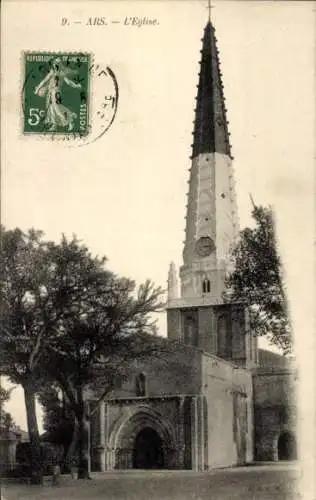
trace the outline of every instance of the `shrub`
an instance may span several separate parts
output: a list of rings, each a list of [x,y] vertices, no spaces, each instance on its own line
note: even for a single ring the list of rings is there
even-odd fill
[[[63,447],[50,443],[41,443],[41,451],[43,470],[44,475],[51,475],[53,472],[53,467],[56,465],[61,463],[63,456]],[[19,443],[17,446],[16,453],[17,469],[21,477],[29,476],[31,473],[31,446],[29,442],[25,443]]]

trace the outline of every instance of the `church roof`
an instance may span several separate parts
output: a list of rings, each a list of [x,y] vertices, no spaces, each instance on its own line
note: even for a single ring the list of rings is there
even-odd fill
[[[204,31],[202,51],[202,57],[200,63],[200,68],[196,110],[195,109],[194,138],[192,156],[193,158],[202,153],[211,153],[216,152],[231,155],[231,151],[229,139],[223,89],[220,69],[219,56],[216,43],[215,30],[211,22],[208,22]]]
[[[271,368],[288,370],[294,368],[295,368],[295,363],[293,359],[289,358],[277,353],[273,352],[269,350],[259,348],[258,352],[259,358],[259,369],[264,369]]]

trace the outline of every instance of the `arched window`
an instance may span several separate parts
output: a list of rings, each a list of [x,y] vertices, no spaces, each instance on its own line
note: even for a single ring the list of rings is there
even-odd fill
[[[203,293],[210,293],[211,291],[211,284],[209,279],[204,279],[202,283],[202,289]]]
[[[198,309],[183,310],[182,317],[183,339],[184,344],[193,345],[198,346]]]
[[[144,374],[145,373],[140,373],[136,378],[136,396],[139,397],[145,397],[146,395],[146,378]]]

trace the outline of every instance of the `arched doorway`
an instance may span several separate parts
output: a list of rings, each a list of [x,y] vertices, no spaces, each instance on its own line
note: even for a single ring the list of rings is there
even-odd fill
[[[281,434],[278,440],[278,460],[296,460],[297,458],[297,449],[295,436],[290,432],[286,431]]]
[[[133,451],[133,468],[140,469],[156,469],[163,468],[164,464],[163,441],[155,430],[151,428],[147,427],[141,430],[136,436]]]
[[[107,456],[108,464],[108,469],[157,468],[174,468],[177,462],[176,431],[170,421],[157,410],[152,408],[146,404],[138,404],[132,408],[128,408],[114,424],[110,433],[108,444],[109,451]]]

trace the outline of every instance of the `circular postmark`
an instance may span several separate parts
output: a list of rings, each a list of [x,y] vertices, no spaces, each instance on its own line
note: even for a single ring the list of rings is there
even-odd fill
[[[70,146],[80,146],[94,142],[103,136],[111,127],[115,119],[118,107],[119,93],[119,86],[113,70],[108,66],[96,63],[92,58],[91,54],[81,53],[55,53],[29,52],[24,54],[24,70],[25,76],[22,91],[22,103],[23,133],[28,136],[33,135],[61,141]]]

